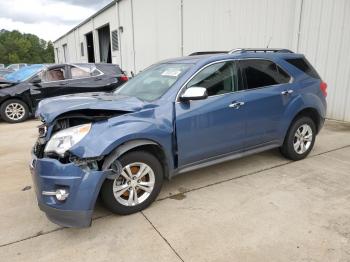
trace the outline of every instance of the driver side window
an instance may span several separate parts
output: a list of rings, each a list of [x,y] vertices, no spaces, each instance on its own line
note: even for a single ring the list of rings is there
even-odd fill
[[[42,72],[40,76],[43,82],[49,82],[65,80],[66,79],[65,75],[65,71],[64,68],[54,68]]]
[[[236,69],[235,64],[232,60],[227,62],[216,63],[207,67],[202,70],[187,84],[187,88],[195,86],[198,87],[203,87],[207,89],[208,96],[219,95],[236,91],[238,91],[238,78]]]

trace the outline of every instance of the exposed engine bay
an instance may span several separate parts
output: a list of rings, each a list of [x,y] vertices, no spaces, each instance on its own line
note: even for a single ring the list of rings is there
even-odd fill
[[[91,123],[108,120],[109,118],[121,115],[127,113],[123,111],[105,110],[97,110],[83,109],[85,110],[70,111],[72,112],[65,113],[59,116],[53,121],[51,125],[47,125],[44,121],[42,125],[38,126],[39,137],[33,149],[34,153],[38,158],[42,158],[46,157],[58,160],[62,163],[74,163],[79,166],[90,169],[97,170],[101,168],[100,160],[103,160],[103,155],[99,158],[89,159],[80,159],[68,151],[62,156],[55,153],[46,153],[44,152],[46,144],[53,135],[58,132],[68,128],[84,124]]]

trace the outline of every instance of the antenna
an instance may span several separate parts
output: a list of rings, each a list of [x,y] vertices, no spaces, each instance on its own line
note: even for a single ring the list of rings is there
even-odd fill
[[[271,35],[267,44],[266,48],[269,48],[270,43],[272,39],[272,37]]]

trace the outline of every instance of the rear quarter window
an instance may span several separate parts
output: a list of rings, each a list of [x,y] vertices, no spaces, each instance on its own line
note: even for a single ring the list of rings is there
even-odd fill
[[[318,79],[320,79],[320,77],[316,71],[311,65],[305,58],[291,58],[289,59],[285,59],[286,61],[303,72],[311,77]]]
[[[97,64],[96,67],[100,70],[106,75],[108,75],[119,76],[123,74],[122,70],[121,69],[118,65],[114,64],[103,64],[101,65]]]

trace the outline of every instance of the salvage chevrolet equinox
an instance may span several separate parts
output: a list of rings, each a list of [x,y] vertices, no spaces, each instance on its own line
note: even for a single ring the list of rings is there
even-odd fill
[[[125,215],[137,212],[149,206],[156,198],[161,189],[163,181],[178,174],[274,148],[280,148],[281,153],[289,159],[298,160],[305,158],[313,148],[316,136],[322,127],[325,119],[327,86],[303,55],[284,49],[241,49],[228,52],[189,56],[160,62],[151,66],[112,93],[85,93],[45,99],[38,106],[37,115],[43,123],[39,128],[39,137],[33,149],[33,157],[30,166],[39,207],[53,223],[69,227],[89,227],[96,200],[99,196],[106,207],[114,213]]]

